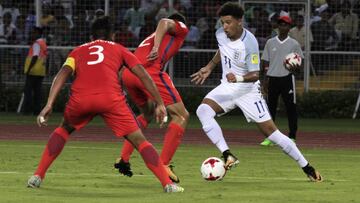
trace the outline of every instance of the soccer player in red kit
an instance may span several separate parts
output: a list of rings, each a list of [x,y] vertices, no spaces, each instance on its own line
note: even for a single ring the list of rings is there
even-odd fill
[[[94,41],[87,43],[75,48],[69,55],[63,66],[54,79],[46,105],[40,113],[37,120],[39,126],[45,125],[51,113],[53,105],[57,96],[68,77],[73,74],[75,78],[71,87],[71,95],[65,109],[63,123],[53,131],[48,141],[37,169],[34,174],[28,181],[28,187],[39,188],[47,170],[51,164],[61,152],[71,133],[76,130],[79,130],[92,120],[96,115],[100,115],[116,136],[120,137],[124,137],[137,148],[145,162],[146,166],[152,171],[159,180],[164,188],[164,192],[182,192],[183,188],[173,183],[168,176],[167,172],[158,155],[154,147],[144,137],[132,111],[126,103],[126,99],[122,92],[118,77],[119,70],[125,66],[141,81],[154,98],[156,106],[155,113],[157,120],[161,122],[166,115],[166,110],[164,104],[154,83],[137,58],[129,51],[121,45],[108,40],[113,39],[112,25],[109,17],[103,17],[96,20],[92,26],[92,37]]]
[[[179,182],[179,178],[175,174],[169,164],[176,150],[180,143],[189,118],[189,114],[184,105],[180,96],[168,74],[164,70],[167,61],[176,54],[181,47],[188,32],[188,28],[185,24],[185,17],[178,13],[174,13],[167,18],[160,19],[155,32],[142,41],[134,53],[140,61],[154,81],[165,104],[167,110],[171,118],[166,132],[164,138],[163,148],[160,156],[169,174],[169,177],[175,182]],[[138,78],[126,68],[121,75],[122,84],[126,87],[128,94],[140,110],[141,114],[137,118],[142,128],[146,128],[153,116],[154,106],[153,104],[154,100],[153,96],[148,92]],[[115,167],[119,169],[119,172],[130,177],[133,175],[129,163],[130,156],[133,150],[133,146],[129,142],[125,141],[120,157],[116,160]]]

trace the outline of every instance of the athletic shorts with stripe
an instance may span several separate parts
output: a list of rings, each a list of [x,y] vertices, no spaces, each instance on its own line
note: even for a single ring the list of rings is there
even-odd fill
[[[157,69],[148,68],[147,71],[153,80],[158,89],[160,95],[164,102],[165,106],[167,106],[176,103],[181,102],[182,100],[178,92],[169,76],[166,72],[162,72]],[[142,106],[146,103],[148,99],[153,99],[152,95],[148,92],[140,80],[128,69],[124,69],[122,74],[121,81],[122,85],[127,89],[127,92],[130,97],[137,106]]]
[[[69,100],[65,108],[64,117],[65,122],[77,130],[79,130],[92,120],[97,114],[102,117],[107,125],[111,128],[113,132],[116,136],[121,137],[129,134],[139,129],[139,126],[136,120],[135,114],[132,111],[126,102],[125,96],[120,94],[101,94],[79,95],[72,95]]]
[[[242,111],[248,122],[254,122],[258,123],[266,121],[271,119],[271,118],[266,102],[263,98],[261,94],[260,89],[259,82],[251,83],[232,83],[222,82],[221,84],[208,93],[205,97],[214,101],[223,109],[225,113],[226,113],[232,110],[236,107],[239,107]]]

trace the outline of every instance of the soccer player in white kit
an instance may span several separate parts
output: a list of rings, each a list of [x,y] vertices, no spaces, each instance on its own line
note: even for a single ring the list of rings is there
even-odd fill
[[[226,2],[220,9],[219,13],[222,25],[222,28],[218,29],[216,33],[219,48],[214,56],[206,66],[201,68],[199,71],[191,75],[192,81],[196,84],[203,84],[212,71],[221,60],[222,70],[222,75],[221,84],[207,94],[198,108],[196,112],[204,131],[211,140],[223,154],[225,162],[225,168],[228,170],[237,165],[240,161],[230,151],[219,125],[214,118],[216,114],[220,115],[228,112],[238,107],[242,110],[248,122],[255,122],[262,133],[270,140],[277,145],[288,155],[298,163],[311,181],[318,182],[323,181],[320,173],[313,168],[304,157],[297,147],[295,143],[282,133],[278,129],[271,118],[265,101],[260,91],[259,72],[260,68],[259,63],[259,51],[258,44],[254,35],[242,27],[242,19],[244,12],[237,2]]]

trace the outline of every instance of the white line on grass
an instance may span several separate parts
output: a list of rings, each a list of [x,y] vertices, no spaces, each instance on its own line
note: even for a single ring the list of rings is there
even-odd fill
[[[97,147],[77,146],[70,146],[68,145],[64,147],[67,149],[82,149],[101,150],[118,150],[121,148],[113,147]],[[22,145],[10,145],[0,144],[1,147],[17,147],[15,148],[22,147],[27,147],[32,148],[34,147],[39,148],[44,148],[45,145],[34,144]],[[256,150],[258,149],[254,148],[255,151],[248,152],[245,154],[255,154],[270,155],[275,155],[277,156],[282,153],[281,151],[277,152],[270,152],[258,151]],[[360,155],[356,155],[340,154],[336,153],[336,151],[334,151],[334,154],[336,154],[336,157],[358,158],[360,158]],[[327,153],[322,154],[304,153],[306,156],[311,157],[329,157],[329,154]],[[182,150],[181,148],[176,151],[178,152],[184,151],[188,152],[188,150],[184,148]]]
[[[307,179],[305,178],[284,177],[259,177],[239,176],[232,176],[231,179],[241,179],[248,180],[261,181],[266,180],[266,181],[270,180],[277,181],[302,181],[302,182]],[[56,173],[50,172],[46,174],[48,175],[46,176],[70,176],[74,177],[79,176],[89,176],[96,177],[100,176],[111,177],[122,177],[122,175],[109,173],[110,174],[96,173],[75,173],[77,174],[69,173]],[[34,173],[30,172],[26,172],[6,171],[0,171],[0,175],[5,174],[22,174],[31,175]],[[327,179],[324,181],[343,182],[349,182],[349,180],[343,179]],[[148,178],[150,177],[154,177],[155,176],[150,174],[148,175],[143,175],[135,174],[132,176],[137,177],[144,177]]]

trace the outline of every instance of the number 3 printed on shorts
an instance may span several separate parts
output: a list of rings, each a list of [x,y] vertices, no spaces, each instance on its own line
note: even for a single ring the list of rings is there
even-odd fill
[[[103,47],[98,45],[94,45],[94,46],[89,47],[89,49],[95,49],[97,50],[89,53],[91,55],[96,55],[98,56],[97,60],[93,61],[90,61],[86,63],[89,65],[94,65],[100,63],[104,60],[104,54],[101,52],[105,49]]]

